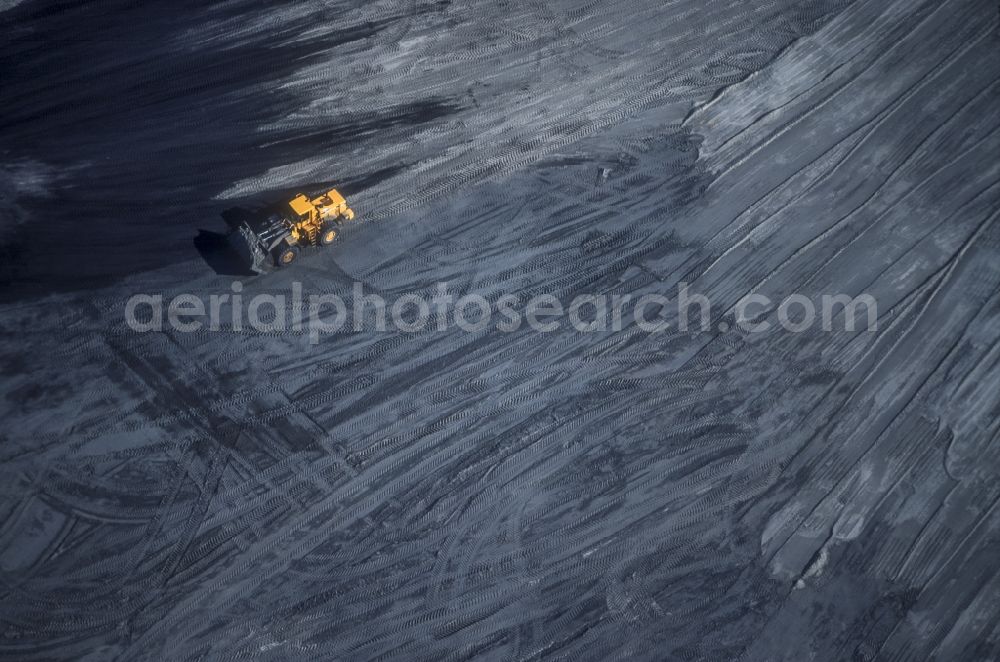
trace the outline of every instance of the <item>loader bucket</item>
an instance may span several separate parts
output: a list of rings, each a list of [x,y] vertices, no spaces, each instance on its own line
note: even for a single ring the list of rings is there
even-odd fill
[[[289,230],[285,222],[278,215],[262,218],[247,214],[226,216],[227,224],[231,227],[230,242],[245,264],[257,273],[263,273],[272,265],[271,254],[273,249],[289,235]]]

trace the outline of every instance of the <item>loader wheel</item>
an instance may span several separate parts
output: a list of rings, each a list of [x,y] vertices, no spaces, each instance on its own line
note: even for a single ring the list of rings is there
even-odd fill
[[[332,226],[326,226],[321,230],[320,239],[320,244],[324,246],[332,244],[338,236],[338,232],[336,228]]]
[[[294,246],[289,245],[279,249],[276,256],[276,262],[278,266],[285,266],[291,264],[296,258],[298,254],[298,249]]]

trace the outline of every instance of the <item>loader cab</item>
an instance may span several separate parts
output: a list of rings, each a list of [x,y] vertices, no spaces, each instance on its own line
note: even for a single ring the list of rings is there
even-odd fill
[[[299,194],[288,203],[293,215],[293,222],[297,223],[304,222],[315,222],[316,209],[303,194]]]

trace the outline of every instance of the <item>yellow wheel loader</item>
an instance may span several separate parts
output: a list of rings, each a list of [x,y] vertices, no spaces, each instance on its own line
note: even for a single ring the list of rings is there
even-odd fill
[[[292,263],[298,255],[300,248],[308,246],[327,246],[334,242],[342,224],[354,219],[355,214],[341,194],[334,188],[313,199],[299,193],[286,204],[281,205],[272,211],[255,217],[245,217],[227,221],[239,233],[244,252],[248,251],[251,268],[258,273],[265,271],[268,264],[280,267]]]

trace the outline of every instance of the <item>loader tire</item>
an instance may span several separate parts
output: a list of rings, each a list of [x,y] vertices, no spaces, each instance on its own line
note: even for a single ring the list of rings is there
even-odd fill
[[[297,258],[298,252],[298,248],[291,245],[287,245],[276,250],[275,259],[276,265],[280,267],[289,265]]]
[[[333,243],[336,239],[339,233],[335,225],[333,224],[327,224],[322,227],[319,237],[319,241],[322,246],[327,246]]]

